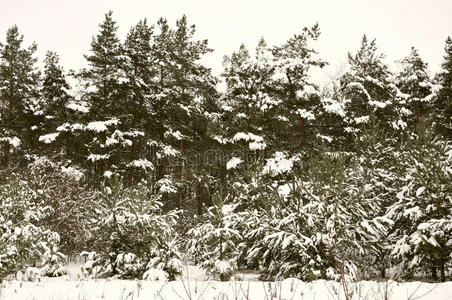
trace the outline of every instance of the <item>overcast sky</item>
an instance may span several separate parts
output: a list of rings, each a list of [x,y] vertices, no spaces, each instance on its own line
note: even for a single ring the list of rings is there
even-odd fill
[[[362,35],[367,34],[369,38],[376,38],[379,50],[387,55],[387,61],[391,62],[409,54],[411,45],[416,47],[432,71],[437,71],[442,60],[444,43],[448,35],[452,35],[452,0],[255,0],[251,1],[239,0],[84,0],[0,0],[0,41],[4,43],[7,29],[16,23],[24,37],[27,45],[34,40],[38,45],[38,54],[41,61],[47,50],[57,51],[65,69],[77,69],[85,65],[83,54],[88,53],[92,36],[98,33],[98,25],[103,21],[105,13],[109,10],[114,11],[114,18],[119,26],[119,35],[122,40],[131,26],[135,25],[141,18],[147,18],[153,24],[160,17],[166,17],[172,24],[185,13],[188,17],[189,22],[196,25],[199,38],[208,38],[211,47],[216,51],[204,60],[212,68],[217,75],[221,70],[222,57],[237,49],[242,42],[253,49],[262,35],[270,45],[279,44],[286,40],[306,26],[311,26],[318,21],[322,33],[317,48],[321,56],[331,64],[329,74],[345,61],[347,52],[354,52],[358,49]]]

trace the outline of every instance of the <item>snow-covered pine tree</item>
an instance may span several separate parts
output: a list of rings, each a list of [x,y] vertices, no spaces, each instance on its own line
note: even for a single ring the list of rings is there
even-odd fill
[[[377,240],[384,234],[390,221],[374,215],[381,201],[377,198],[363,197],[366,190],[366,173],[359,163],[347,154],[329,152],[324,149],[318,157],[310,159],[310,170],[297,173],[292,171],[293,160],[280,154],[268,160],[262,171],[261,178],[256,180],[267,182],[261,185],[261,198],[257,193],[257,199],[261,204],[259,208],[246,210],[243,217],[246,231],[242,233],[245,241],[254,241],[247,250],[247,258],[249,262],[255,261],[260,267],[261,275],[265,278],[280,278],[295,277],[305,280],[312,280],[318,278],[339,278],[341,272],[355,279],[375,275],[375,270],[372,263],[379,253]],[[284,183],[275,179],[283,174],[293,175],[292,180],[286,180]]]
[[[39,147],[45,151],[39,155],[46,154],[50,156],[57,156],[58,161],[67,164],[67,160],[70,159],[72,151],[76,151],[76,147],[74,147],[74,140],[70,141],[71,135],[66,132],[58,132],[56,128],[67,122],[71,122],[73,117],[70,111],[67,107],[72,99],[68,93],[69,87],[63,70],[59,63],[59,58],[57,53],[50,51],[46,53],[42,87],[41,92],[41,96],[45,105],[44,110],[45,119],[42,131],[42,135],[39,136],[39,140],[45,146]]]
[[[243,237],[237,229],[238,215],[233,212],[234,205],[223,203],[220,193],[216,193],[213,197],[213,206],[209,207],[204,215],[200,216],[200,222],[190,229],[187,234],[190,238],[187,244],[188,253],[207,271],[207,274],[211,275],[214,279],[218,279],[222,281],[228,281],[237,268],[237,261],[239,257],[239,253],[238,244],[242,241]]]
[[[180,19],[176,21],[176,29],[171,29],[165,19],[160,19],[157,24],[159,33],[155,35],[153,41],[153,58],[157,71],[155,79],[157,88],[150,102],[149,109],[153,121],[152,130],[155,142],[150,144],[153,148],[153,152],[158,160],[157,173],[157,179],[161,179],[167,174],[173,174],[172,178],[180,182],[189,180],[190,172],[186,172],[184,165],[183,155],[188,150],[196,150],[204,148],[207,137],[207,121],[214,116],[206,108],[212,105],[217,93],[215,89],[216,79],[211,75],[211,71],[200,63],[200,58],[211,51],[208,47],[207,40],[198,41],[194,39],[195,25],[189,25],[185,16]],[[180,190],[173,204],[182,208],[184,195]]]
[[[135,162],[127,165],[123,168],[127,175],[126,178],[129,184],[136,182],[149,172],[152,168],[144,168],[136,162],[140,161],[145,162],[145,155],[148,143],[155,142],[152,127],[155,120],[152,117],[149,107],[156,89],[155,84],[156,69],[152,57],[152,42],[153,28],[148,25],[146,19],[140,21],[133,27],[130,30],[123,45],[125,63],[121,66],[124,68],[126,80],[123,87],[127,92],[123,100],[124,106],[127,110],[120,126],[126,130],[121,134],[128,137],[131,142],[129,149],[124,149],[128,156],[127,160]]]
[[[391,80],[391,74],[387,66],[383,61],[384,55],[377,52],[376,42],[373,40],[369,42],[365,34],[361,42],[361,47],[355,55],[348,53],[348,60],[350,67],[350,71],[344,74],[341,79],[341,90],[345,99],[347,99],[346,105],[348,127],[344,129],[350,133],[355,142],[359,141],[360,133],[365,129],[377,128],[375,124],[380,123],[382,128],[387,132],[392,130],[392,123],[395,117],[393,107],[394,105],[395,87]],[[349,147],[355,145],[355,143],[349,143]]]
[[[317,112],[320,108],[320,95],[318,87],[311,81],[309,71],[313,68],[326,66],[326,62],[319,58],[315,49],[313,49],[311,43],[319,38],[320,34],[320,29],[317,23],[310,28],[305,27],[300,34],[296,34],[284,44],[280,46],[273,47],[272,52],[276,69],[273,78],[275,79],[274,86],[275,97],[281,101],[281,115],[287,119],[282,131],[279,132],[279,139],[288,142],[284,149],[294,151],[304,148],[304,145],[315,144],[314,140],[318,139],[317,132],[318,128],[314,126],[310,126],[316,118]]]
[[[436,125],[436,131],[442,135],[446,138],[450,139],[452,136],[452,40],[450,36],[446,40],[444,49],[445,53],[444,60],[442,64],[442,69],[437,76],[438,83],[442,86],[438,93],[438,96],[434,99],[433,107],[434,121]]]
[[[11,154],[15,152],[20,146],[22,150],[33,148],[37,142],[36,136],[32,130],[39,128],[42,122],[43,116],[42,103],[39,97],[39,73],[36,67],[36,58],[33,56],[37,48],[36,44],[33,44],[27,48],[23,48],[23,36],[19,34],[18,27],[14,26],[8,29],[6,37],[6,44],[0,46],[0,143],[2,150],[2,167],[7,168],[11,160]]]
[[[227,87],[221,108],[223,115],[223,120],[222,133],[215,139],[221,144],[226,144],[226,149],[240,152],[240,159],[245,160],[253,154],[257,155],[268,147],[275,146],[276,139],[275,132],[282,126],[277,124],[280,120],[276,117],[279,101],[269,96],[269,88],[271,85],[271,77],[274,71],[271,53],[264,39],[261,39],[257,46],[254,60],[250,55],[247,49],[243,45],[229,57],[225,56],[224,61],[224,71],[222,75],[226,82]]]
[[[85,96],[89,105],[89,110],[87,124],[80,126],[87,145],[85,162],[91,167],[90,174],[97,180],[102,177],[103,173],[108,170],[115,171],[123,164],[127,164],[121,147],[129,148],[133,143],[121,129],[122,118],[127,114],[129,108],[123,100],[125,98],[123,86],[125,80],[124,71],[122,67],[124,60],[122,46],[116,34],[117,28],[111,11],[105,14],[105,19],[100,25],[100,32],[91,41],[91,53],[85,56],[90,68],[82,70],[80,75],[84,80],[87,92]],[[150,162],[138,162],[145,167],[152,168]]]
[[[223,73],[227,86],[222,108],[224,116],[223,136],[219,137],[218,141],[226,145],[230,143],[236,146],[231,149],[244,152],[235,158],[243,161],[250,157],[249,153],[258,150],[265,150],[268,154],[277,151],[298,151],[309,137],[309,143],[314,144],[314,140],[320,141],[319,128],[314,125],[310,126],[322,109],[318,87],[310,80],[309,69],[316,67],[323,67],[326,63],[317,57],[317,53],[310,45],[311,41],[317,39],[320,33],[319,29],[316,25],[311,28],[304,28],[301,34],[296,35],[281,46],[268,47],[264,40],[260,40],[256,49],[255,59],[252,59],[247,49],[243,46],[229,57],[225,57],[224,63],[225,69]],[[331,102],[324,105],[332,109]]]
[[[398,106],[397,106],[399,118],[394,122],[393,126],[400,129],[403,132],[407,132],[412,135],[415,134],[422,134],[425,129],[425,123],[431,119],[431,103],[435,95],[436,87],[433,83],[428,73],[427,64],[424,63],[417,50],[412,46],[410,55],[402,59],[400,62],[402,69],[396,76],[396,84],[400,92],[397,94]]]

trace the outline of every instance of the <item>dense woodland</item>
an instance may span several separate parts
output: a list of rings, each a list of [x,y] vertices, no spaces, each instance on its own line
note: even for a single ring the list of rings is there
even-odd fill
[[[348,66],[322,87],[312,82],[309,72],[328,65],[310,45],[321,35],[319,25],[303,29],[281,45],[269,45],[261,38],[256,49],[241,48],[224,58],[222,75],[218,78],[199,60],[211,50],[207,41],[195,39],[195,28],[184,16],[173,25],[162,18],[152,25],[146,20],[139,21],[124,38],[118,36],[113,14],[108,12],[92,39],[84,69],[66,72],[60,64],[57,52],[47,52],[42,70],[38,67],[35,44],[27,45],[17,26],[10,27],[0,45],[0,280],[33,266],[49,277],[61,275],[67,255],[82,253],[88,260],[83,269],[87,275],[100,277],[149,278],[162,271],[171,281],[181,273],[183,260],[187,258],[205,268],[215,279],[228,280],[238,268],[257,270],[263,280],[271,280],[294,277],[304,280],[351,278],[357,280],[387,276],[390,268],[395,279],[404,280],[419,277],[445,281],[451,276],[452,254],[452,38],[445,40],[442,70],[437,74],[432,74],[416,49],[398,62],[398,72],[391,72],[374,40],[363,36],[360,48],[348,52]],[[227,86],[224,92],[217,88],[221,81]]]

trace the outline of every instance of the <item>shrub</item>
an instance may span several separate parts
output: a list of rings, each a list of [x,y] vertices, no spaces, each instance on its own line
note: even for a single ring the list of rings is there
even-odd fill
[[[124,187],[116,177],[105,182],[95,202],[90,209],[88,221],[90,225],[94,252],[86,252],[82,254],[88,256],[88,261],[84,267],[85,274],[96,276],[117,276],[121,278],[142,278],[146,271],[150,269],[159,269],[167,272],[169,280],[174,280],[176,276],[181,274],[182,266],[177,245],[177,238],[174,228],[178,218],[178,213],[174,211],[164,214],[161,209],[160,195],[151,194],[145,183],[141,182],[136,186],[128,188]]]

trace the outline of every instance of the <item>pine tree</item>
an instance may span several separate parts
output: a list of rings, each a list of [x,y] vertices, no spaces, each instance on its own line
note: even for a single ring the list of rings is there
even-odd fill
[[[255,60],[253,59],[243,45],[237,53],[233,53],[231,57],[226,57],[224,62],[225,70],[223,75],[226,80],[227,88],[223,109],[225,113],[226,137],[234,143],[245,139],[250,150],[283,151],[299,151],[300,147],[308,140],[311,146],[317,137],[317,130],[314,126],[307,128],[308,124],[313,124],[317,114],[321,107],[320,94],[316,85],[310,80],[308,72],[310,68],[323,67],[326,63],[317,57],[316,51],[310,47],[310,41],[318,38],[321,33],[317,25],[309,29],[305,27],[301,34],[296,35],[281,46],[268,47],[262,38],[256,50]]]
[[[58,234],[48,228],[45,222],[45,218],[52,212],[52,208],[47,205],[43,200],[42,196],[30,187],[28,183],[14,175],[8,178],[8,182],[0,185],[0,230],[1,234],[0,239],[0,284],[7,275],[26,271],[27,268],[36,265],[40,265],[39,275],[48,276],[59,276],[65,273],[63,265],[66,259],[58,250],[60,239]]]
[[[105,276],[118,275],[122,278],[146,278],[146,272],[152,269],[157,269],[165,271],[170,280],[174,280],[176,276],[181,274],[182,266],[176,242],[177,235],[174,229],[178,217],[177,212],[173,211],[163,214],[161,209],[160,194],[151,194],[144,181],[127,189],[119,180],[119,176],[111,179],[106,179],[98,195],[98,199],[90,205],[89,218],[91,233],[94,239],[91,249],[96,252],[86,253],[90,261],[82,268],[89,274],[96,276]]]
[[[14,153],[13,149],[20,146],[24,151],[28,148],[32,148],[36,142],[34,138],[33,129],[41,124],[43,116],[42,103],[39,98],[39,77],[40,75],[35,66],[36,60],[33,56],[37,48],[34,43],[26,49],[22,48],[23,36],[19,34],[18,27],[14,26],[7,30],[6,44],[0,48],[0,117],[0,141],[3,149],[2,162],[2,168],[8,167],[10,160],[10,153]]]
[[[418,128],[422,132],[426,121],[430,119],[431,102],[433,98],[435,87],[428,73],[427,66],[423,61],[415,48],[412,46],[410,55],[404,58],[401,62],[402,70],[396,75],[396,84],[400,91],[398,95],[399,120],[393,125],[403,130],[407,129],[411,134],[416,133]]]
[[[376,124],[380,123],[385,132],[390,132],[392,129],[392,122],[394,118],[393,102],[395,87],[390,80],[391,73],[383,62],[384,54],[378,54],[375,39],[369,42],[365,34],[362,39],[361,46],[357,53],[353,56],[350,52],[348,55],[348,59],[350,66],[350,71],[343,75],[341,79],[341,89],[345,99],[348,99],[346,106],[348,127],[345,130],[350,133],[355,142],[359,140],[360,132],[377,128]]]
[[[153,137],[153,133],[151,128],[154,121],[151,116],[148,108],[152,97],[155,92],[155,79],[156,73],[155,66],[152,59],[152,46],[153,28],[148,25],[146,19],[138,22],[138,24],[131,28],[123,45],[124,63],[121,65],[124,71],[125,76],[125,80],[122,88],[124,97],[121,101],[123,104],[123,111],[118,133],[114,139],[118,139],[120,131],[123,138],[127,138],[130,142],[128,146],[126,144],[123,151],[124,160],[129,163],[119,166],[127,175],[126,177],[130,185],[149,173],[154,168],[142,168],[138,162],[147,162],[150,167],[151,165],[144,155],[149,143],[154,142]]]
[[[248,51],[243,44],[240,49],[229,57],[225,57],[223,63],[225,68],[223,75],[227,85],[226,94],[222,102],[223,120],[224,124],[219,142],[225,139],[230,141],[233,145],[233,150],[242,152],[241,158],[246,159],[247,156],[266,149],[268,147],[275,146],[275,131],[278,127],[276,115],[278,111],[278,100],[272,99],[269,95],[269,87],[272,83],[271,79],[274,69],[272,66],[272,57],[269,49],[264,39],[260,39],[255,54],[255,59],[252,59]]]
[[[43,98],[45,99],[46,107],[46,117],[49,121],[47,125],[50,130],[67,121],[68,117],[66,106],[69,104],[70,98],[67,92],[70,89],[65,77],[64,71],[59,64],[59,57],[57,53],[50,51],[46,53],[42,90],[41,93]]]
[[[198,41],[194,39],[195,25],[188,25],[187,19],[184,15],[181,19],[177,20],[175,29],[171,29],[165,19],[158,20],[159,34],[154,37],[153,50],[153,58],[157,69],[156,84],[157,88],[154,96],[150,103],[149,110],[154,121],[153,130],[155,134],[154,152],[159,162],[157,169],[157,178],[161,180],[168,171],[173,174],[172,178],[180,182],[194,179],[189,177],[191,172],[185,172],[183,157],[187,150],[203,150],[208,140],[207,124],[212,115],[209,111],[216,96],[215,86],[216,80],[211,74],[211,70],[203,66],[199,61],[202,56],[210,52],[207,40]],[[180,192],[174,203],[179,207],[182,205],[183,194]],[[172,164],[167,164],[171,158]]]
[[[125,79],[123,67],[123,53],[122,46],[116,34],[117,27],[110,10],[105,16],[104,22],[100,24],[100,31],[93,39],[91,43],[91,55],[84,55],[89,64],[89,68],[82,71],[80,75],[84,80],[87,87],[87,93],[85,97],[89,103],[88,124],[82,126],[87,146],[85,159],[89,162],[91,167],[91,175],[100,176],[107,170],[117,171],[121,164],[129,164],[125,161],[121,149],[123,147],[130,147],[132,143],[121,130],[121,125],[128,108],[124,102],[125,96],[123,87]],[[152,168],[152,164],[144,162],[145,168]],[[99,176],[93,179],[98,180]]]
[[[283,45],[272,49],[273,56],[275,57],[276,73],[276,97],[282,101],[282,114],[288,118],[289,131],[287,128],[280,132],[282,140],[290,141],[292,144],[287,146],[292,150],[302,148],[305,143],[313,145],[317,134],[315,127],[310,127],[310,123],[315,122],[316,117],[320,104],[319,89],[310,79],[309,70],[316,67],[323,67],[327,64],[323,60],[317,57],[317,52],[311,47],[310,42],[318,39],[320,35],[320,31],[318,23],[311,28],[303,28],[302,33],[295,35]],[[299,143],[293,143],[295,139]]]
[[[435,117],[436,131],[445,137],[450,139],[452,136],[452,41],[451,37],[448,37],[445,44],[445,52],[444,61],[442,64],[442,71],[437,75],[437,79],[442,86],[438,93],[438,95],[433,104],[434,106],[433,110]]]
[[[65,123],[73,121],[72,115],[67,107],[72,99],[68,94],[69,87],[63,70],[59,63],[59,58],[56,52],[48,51],[46,54],[43,81],[41,92],[41,96],[45,105],[44,110],[45,119],[42,134],[38,140],[48,145],[44,149],[50,154],[64,155],[59,159],[62,162],[70,157],[72,151],[74,151],[74,141],[69,148],[70,135],[66,133],[58,132],[57,128]],[[57,142],[54,141],[59,137]]]
[[[116,22],[112,18],[112,10],[105,14],[105,21],[99,25],[100,31],[97,36],[93,37],[91,44],[91,55],[84,55],[90,66],[90,68],[83,73],[83,77],[88,80],[90,85],[95,87],[95,91],[90,94],[90,112],[93,118],[105,117],[107,118],[115,114],[115,109],[119,106],[118,99],[120,80],[122,76],[120,65],[122,61],[122,48],[119,39],[116,34],[117,30]]]

